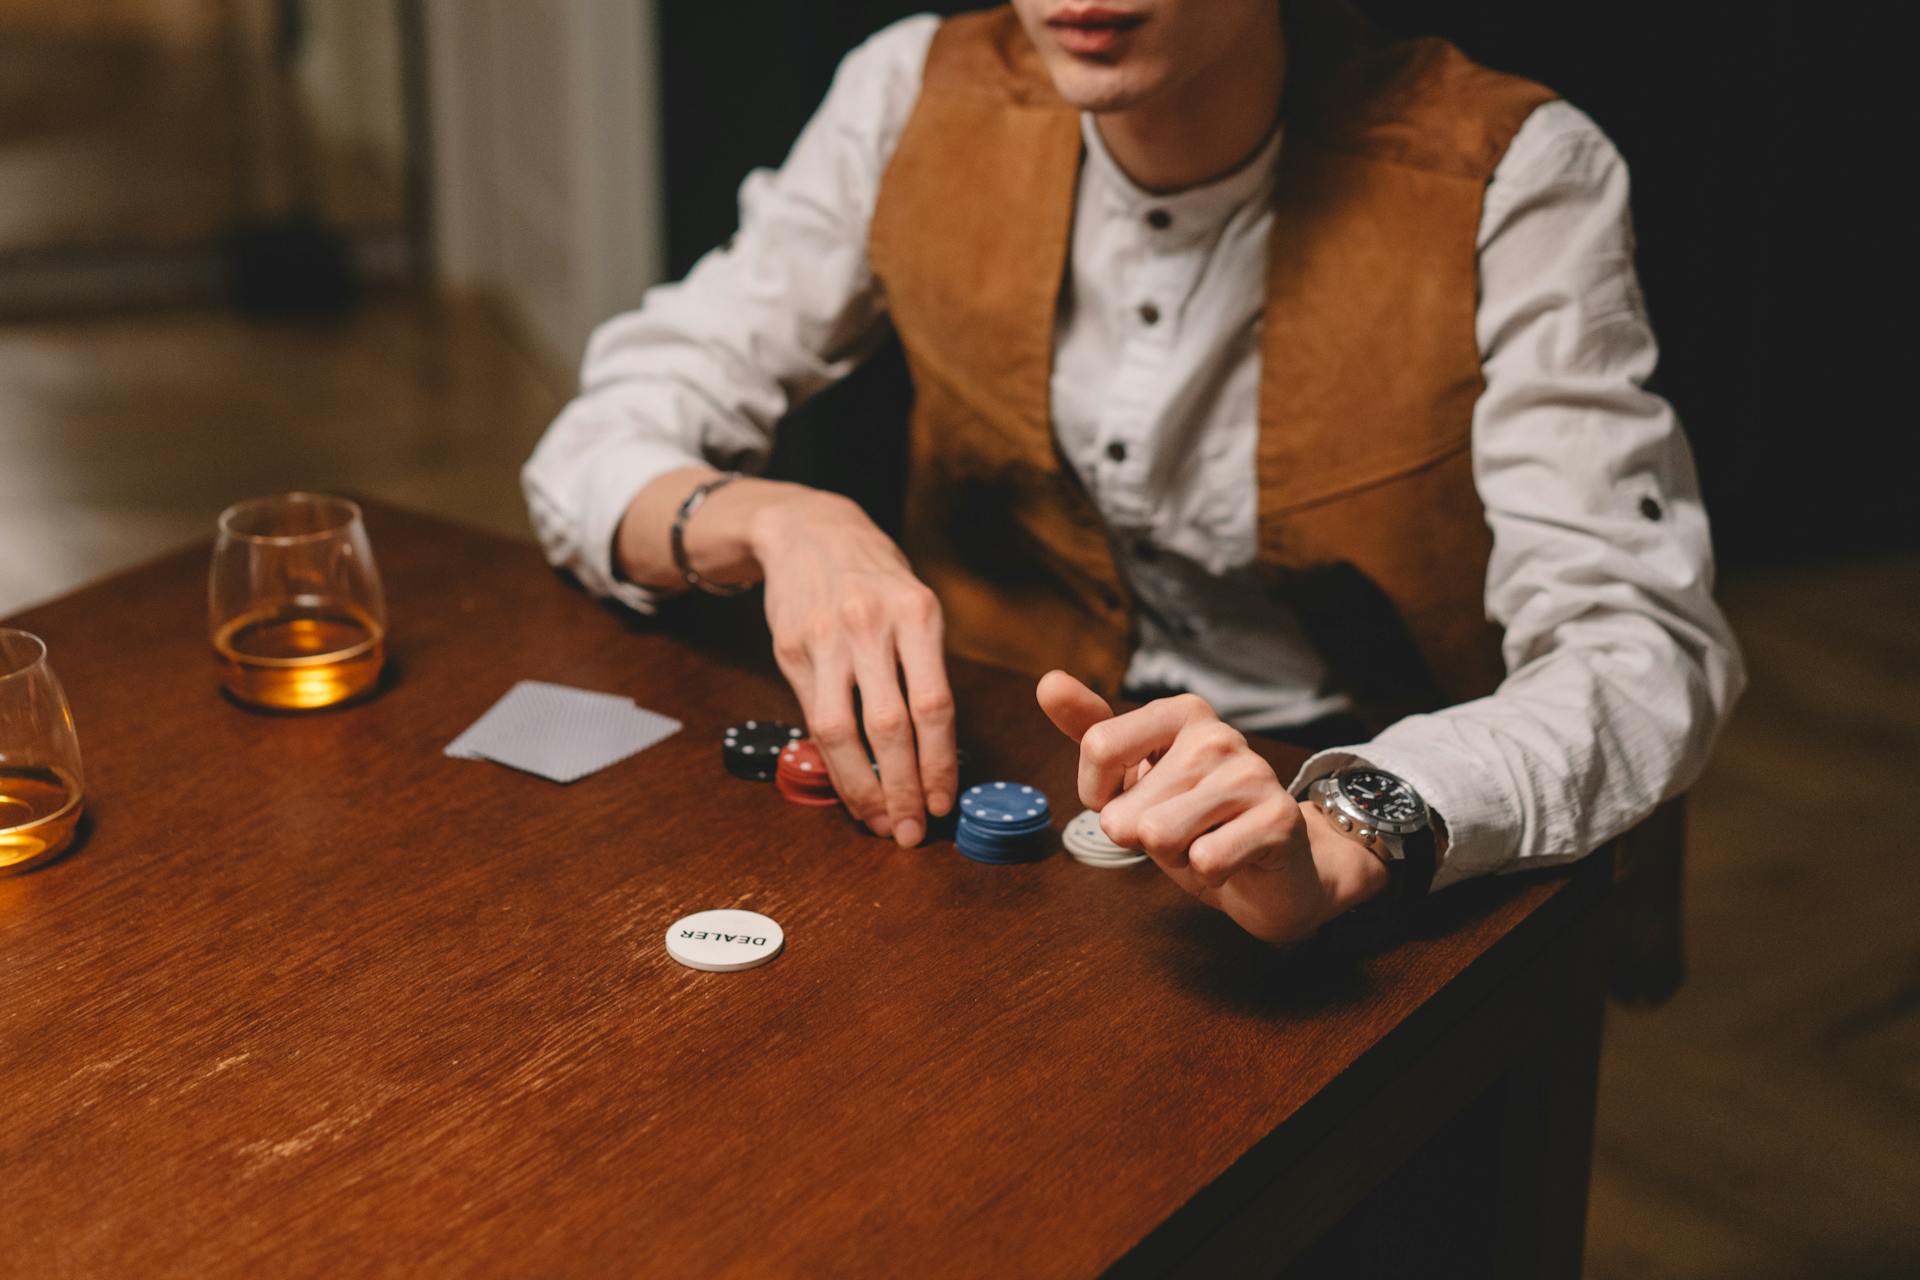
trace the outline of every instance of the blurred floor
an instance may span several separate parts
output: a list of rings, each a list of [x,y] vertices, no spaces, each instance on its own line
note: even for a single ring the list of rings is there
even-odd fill
[[[219,510],[237,498],[297,488],[362,491],[525,537],[516,468],[567,394],[558,377],[522,354],[483,305],[458,302],[428,307],[403,296],[376,301],[348,322],[259,325],[218,309],[0,324],[0,616],[209,533]]]
[[[1588,1273],[1603,1278],[1920,1275],[1920,973],[1920,869],[1903,824],[1920,739],[1920,558],[1747,574],[1723,592],[1750,657],[1754,685],[1694,799],[1690,866],[1691,982],[1666,1010],[1611,1013],[1604,1058]],[[559,378],[535,366],[478,305],[431,309],[393,298],[342,325],[261,327],[216,311],[0,326],[0,615],[210,531],[215,513],[233,498],[293,487],[352,488],[525,536],[515,469],[566,393]]]
[[[1722,592],[1749,659],[1753,685],[1693,799],[1689,862],[1690,981],[1669,1007],[1653,1012],[1610,1011],[1604,1050],[1588,1262],[1592,1278],[1920,1277],[1920,866],[1909,829],[1920,753],[1920,557],[1748,573]]]

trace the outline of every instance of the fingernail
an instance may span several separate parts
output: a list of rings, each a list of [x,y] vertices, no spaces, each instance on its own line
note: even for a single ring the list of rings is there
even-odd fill
[[[892,834],[892,826],[889,818],[883,814],[868,820],[868,825],[875,834],[885,838]]]
[[[945,816],[950,810],[952,806],[952,797],[944,795],[935,795],[929,798],[928,804],[929,812],[936,817]]]
[[[899,824],[895,831],[895,836],[899,844],[903,847],[913,847],[918,845],[923,837],[924,831],[921,822],[916,819],[908,819]]]

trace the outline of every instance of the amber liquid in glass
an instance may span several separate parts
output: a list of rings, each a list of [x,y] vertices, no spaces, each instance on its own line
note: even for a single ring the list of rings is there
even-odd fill
[[[349,604],[328,601],[316,603],[293,602],[242,615],[224,624],[213,638],[225,685],[236,698],[254,705],[287,710],[314,709],[333,705],[366,693],[377,682],[384,660],[384,628],[365,612]]]
[[[64,770],[54,767],[17,769],[0,766],[0,871],[17,870],[59,854],[72,839],[83,810],[80,784]]]

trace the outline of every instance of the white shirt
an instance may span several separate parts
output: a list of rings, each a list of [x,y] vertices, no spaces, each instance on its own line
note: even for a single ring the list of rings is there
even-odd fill
[[[1480,295],[1476,325],[1486,383],[1473,418],[1474,477],[1495,538],[1485,594],[1489,615],[1504,626],[1508,677],[1493,696],[1394,724],[1373,741],[1313,757],[1294,787],[1359,758],[1406,778],[1445,820],[1449,836],[1435,888],[1475,874],[1563,863],[1590,851],[1693,783],[1744,680],[1737,648],[1711,596],[1712,556],[1690,453],[1670,406],[1643,387],[1658,354],[1633,270],[1626,167],[1599,128],[1569,104],[1540,106],[1517,133],[1488,187],[1478,234]],[[1124,177],[1088,119],[1069,270],[1057,323],[1052,393],[1055,435],[1107,521],[1140,610],[1128,682],[1189,688],[1246,729],[1299,724],[1346,705],[1292,615],[1244,583],[1255,557],[1254,447],[1268,203],[1281,134],[1239,171],[1199,189],[1153,197]],[[735,239],[593,334],[580,391],[542,440],[522,474],[534,527],[549,557],[594,591],[651,612],[656,596],[614,575],[612,537],[631,497],[659,474],[695,463],[756,468],[769,456],[775,424],[790,408],[851,370],[886,333],[885,296],[866,259],[867,228],[887,164],[915,103],[937,18],[923,15],[891,25],[848,56],[783,168],[747,177]]]

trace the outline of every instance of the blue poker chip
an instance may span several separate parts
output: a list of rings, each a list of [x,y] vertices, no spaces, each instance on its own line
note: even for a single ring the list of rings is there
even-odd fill
[[[1019,857],[989,857],[970,852],[964,847],[959,847],[960,855],[978,864],[993,866],[1001,866],[1024,865],[1040,861],[1044,855],[1039,854]]]
[[[977,784],[963,792],[959,801],[959,808],[963,818],[973,820],[995,828],[1017,828],[1037,821],[1044,824],[1050,816],[1050,805],[1045,795],[1030,785],[1004,781]]]
[[[954,843],[962,854],[977,862],[1000,865],[1038,861],[1051,852],[1051,814],[1046,795],[1030,785],[1005,780],[974,785],[961,793],[956,808]]]
[[[1023,860],[1052,848],[1052,842],[1039,839],[1026,839],[1022,841],[981,841],[963,835],[954,839],[954,846],[979,858],[1011,858]]]
[[[963,818],[956,826],[956,838],[963,835],[981,842],[1019,842],[1046,835],[1051,831],[1050,824],[1043,822],[1018,828],[1002,828],[986,826]]]
[[[989,865],[1012,865],[1039,861],[1049,854],[1050,842],[1034,841],[1006,850],[982,848],[965,839],[958,839],[955,846],[962,855],[976,862]]]
[[[1006,847],[1019,846],[1034,840],[1048,838],[1052,829],[1046,824],[1016,830],[994,829],[964,819],[955,827],[955,838],[967,840],[982,847]]]

